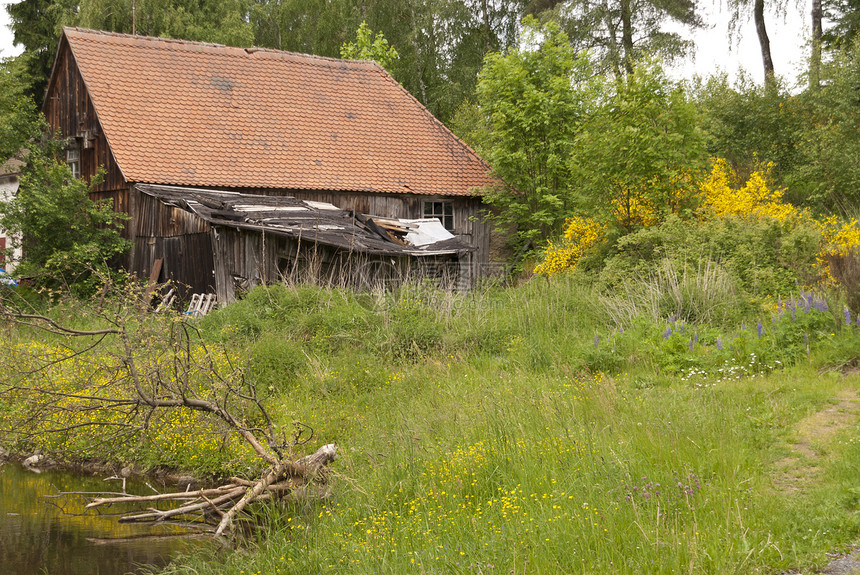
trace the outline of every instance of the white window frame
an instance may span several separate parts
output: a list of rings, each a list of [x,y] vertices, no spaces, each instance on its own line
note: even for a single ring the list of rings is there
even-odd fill
[[[438,219],[445,229],[452,232],[455,230],[455,224],[453,202],[449,200],[434,199],[436,200],[425,200],[423,204],[423,218],[434,218]]]
[[[72,172],[73,178],[80,178],[80,150],[76,147],[72,147],[65,150],[65,160]]]

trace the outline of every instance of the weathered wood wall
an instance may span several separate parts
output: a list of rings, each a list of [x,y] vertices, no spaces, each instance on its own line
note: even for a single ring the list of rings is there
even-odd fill
[[[54,134],[66,138],[76,138],[80,152],[80,163],[81,175],[88,181],[97,173],[100,167],[105,168],[104,180],[96,189],[100,198],[114,197],[116,210],[127,211],[128,205],[128,187],[120,169],[115,161],[76,63],[66,40],[62,37],[53,74],[42,110]],[[84,146],[84,135],[88,141]]]
[[[209,225],[202,219],[184,210],[169,206],[154,197],[133,190],[129,193],[137,207],[127,225],[134,243],[130,269],[141,278],[148,278],[156,259],[163,259],[163,266],[158,281],[164,282],[172,279],[180,288],[180,294],[184,300],[191,293],[212,293],[215,289],[213,240]]]

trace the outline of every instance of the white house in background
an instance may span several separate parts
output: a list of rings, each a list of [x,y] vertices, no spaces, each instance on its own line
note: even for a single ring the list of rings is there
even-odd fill
[[[11,159],[0,166],[0,201],[7,201],[13,198],[18,191],[20,173],[23,163],[15,159]],[[16,262],[20,261],[21,255],[20,242],[9,236],[5,230],[0,227],[0,251],[4,251],[15,246],[10,258],[0,253],[0,267],[9,273],[14,269]]]

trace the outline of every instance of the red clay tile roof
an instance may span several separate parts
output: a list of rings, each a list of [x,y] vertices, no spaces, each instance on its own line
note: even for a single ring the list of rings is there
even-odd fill
[[[312,189],[451,195],[471,195],[473,188],[492,183],[486,163],[447,129],[375,62],[341,60],[263,49],[245,49],[209,44],[67,28],[63,29],[117,163],[128,181],[193,186]]]

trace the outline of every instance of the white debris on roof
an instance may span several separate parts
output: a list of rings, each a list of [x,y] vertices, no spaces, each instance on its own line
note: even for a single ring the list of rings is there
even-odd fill
[[[295,212],[308,211],[307,208],[299,206],[284,206],[276,207],[264,205],[237,204],[232,207],[237,211],[248,212],[259,212],[263,211],[270,212]]]
[[[326,202],[312,201],[308,200],[304,200],[304,203],[311,207],[316,209],[327,210],[341,210],[332,204]]]
[[[427,218],[425,219],[401,219],[399,221],[407,225],[409,230],[404,239],[410,244],[417,247],[428,245],[456,237],[445,229],[441,222],[435,218]]]

